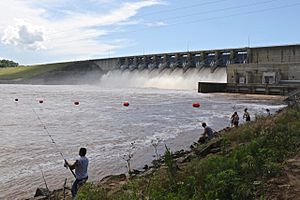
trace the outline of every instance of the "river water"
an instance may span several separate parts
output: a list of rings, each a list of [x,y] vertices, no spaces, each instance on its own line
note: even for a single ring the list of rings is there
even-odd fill
[[[103,77],[98,85],[4,85],[0,85],[0,139],[0,199],[20,199],[33,196],[37,187],[45,187],[42,175],[43,171],[49,188],[54,189],[61,188],[66,177],[70,186],[73,179],[71,173],[63,167],[63,159],[48,135],[46,131],[50,133],[58,148],[68,160],[73,161],[77,158],[79,147],[87,147],[87,155],[90,159],[89,173],[90,181],[97,181],[107,175],[127,172],[126,163],[121,157],[127,155],[133,141],[135,147],[132,162],[133,168],[140,168],[149,163],[155,158],[154,149],[151,144],[151,140],[163,140],[158,147],[159,154],[163,154],[164,142],[174,151],[188,148],[200,135],[203,131],[200,122],[204,121],[216,131],[229,125],[229,118],[233,111],[238,111],[241,119],[243,109],[247,107],[252,117],[256,114],[264,114],[265,108],[269,108],[272,113],[284,106],[280,98],[259,96],[224,94],[199,94],[193,89],[163,89],[155,88],[159,82],[155,81],[155,86],[151,85],[140,87],[120,88],[120,80],[113,75]],[[198,108],[192,107],[192,102],[198,102],[202,105]],[[140,75],[135,75],[138,80],[137,86],[142,84]],[[111,81],[118,82],[117,87],[112,87]],[[179,84],[185,87],[189,85],[180,80]],[[128,107],[122,106],[125,101],[130,102]],[[78,106],[74,105],[76,101],[80,102]],[[151,77],[147,77],[148,82]],[[43,103],[38,102],[43,99]]]

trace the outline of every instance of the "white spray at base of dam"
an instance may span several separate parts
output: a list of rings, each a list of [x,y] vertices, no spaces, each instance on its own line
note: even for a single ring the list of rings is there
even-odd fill
[[[188,70],[185,72],[179,68],[174,70],[168,69],[161,71],[157,69],[151,71],[147,70],[137,70],[133,71],[127,70],[123,71],[117,70],[111,71],[101,77],[100,84],[101,87],[118,88],[150,88],[173,89],[183,89],[181,90],[190,89],[197,89],[199,81],[208,82],[227,83],[227,77],[226,68],[217,68],[212,74],[210,68],[197,69],[193,68]]]

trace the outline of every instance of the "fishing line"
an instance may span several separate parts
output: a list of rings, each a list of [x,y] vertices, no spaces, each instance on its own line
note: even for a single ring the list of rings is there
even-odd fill
[[[44,123],[43,122],[37,113],[34,109],[35,108],[31,107],[33,112],[34,112],[41,125],[43,126],[43,128],[47,134],[50,138],[52,143],[54,144],[57,151],[58,152],[59,152],[61,156],[64,160],[66,163],[66,160],[63,154],[59,149],[55,141]],[[74,172],[66,165],[64,166],[69,169],[75,178],[76,178],[76,176]]]
[[[57,151],[58,152],[59,152],[61,156],[65,161],[65,158],[61,151],[59,149],[56,143],[48,130],[46,126],[41,119],[34,109],[32,107],[32,109],[36,116],[39,121],[43,127],[45,131],[50,138],[52,143],[54,144]]]

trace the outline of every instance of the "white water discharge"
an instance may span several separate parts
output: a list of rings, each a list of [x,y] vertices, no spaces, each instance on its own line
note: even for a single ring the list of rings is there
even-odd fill
[[[215,82],[226,83],[227,79],[226,68],[220,68],[216,69],[212,74],[209,68],[204,68],[200,70],[194,68],[188,70],[185,72],[181,69],[177,69],[173,70],[169,69],[166,69],[162,71],[156,70],[151,71],[147,70],[139,71],[138,70],[132,71],[127,70],[123,71],[118,70],[109,72],[102,77],[100,82],[100,86],[104,87],[117,88],[125,88],[123,87],[132,88],[150,88],[173,89],[186,89],[190,90],[193,89],[197,89],[198,83],[199,81],[208,82]]]

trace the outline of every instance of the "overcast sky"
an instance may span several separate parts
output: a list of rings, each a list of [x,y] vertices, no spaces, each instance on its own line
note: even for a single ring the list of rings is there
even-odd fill
[[[185,1],[179,0],[89,0],[0,0],[0,58],[13,60],[21,64],[33,64],[123,56],[180,51],[231,48],[250,46],[261,46],[291,44],[300,43],[300,28],[299,24],[300,14],[300,0],[294,0],[191,0]]]

